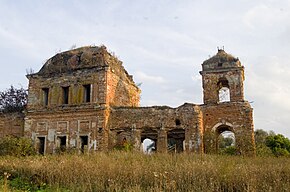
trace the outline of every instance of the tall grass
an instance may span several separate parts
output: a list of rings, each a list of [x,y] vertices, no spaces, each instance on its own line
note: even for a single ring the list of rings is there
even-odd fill
[[[111,152],[109,153],[100,153],[85,155],[75,155],[41,156],[20,158],[5,156],[7,157],[0,157],[0,173],[3,179],[4,173],[12,174],[8,179],[8,184],[15,178],[20,178],[29,182],[36,186],[49,186],[60,191],[94,191],[288,191],[290,188],[290,158],[275,158],[271,157],[265,158],[259,157],[255,158],[228,156],[202,156],[191,154],[179,154],[175,155],[167,154],[162,154],[146,155],[137,153],[123,152]]]

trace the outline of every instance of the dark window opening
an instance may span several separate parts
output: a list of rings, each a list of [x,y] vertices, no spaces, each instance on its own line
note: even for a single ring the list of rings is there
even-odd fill
[[[176,126],[177,126],[181,125],[181,121],[178,119],[176,119],[175,122]]]
[[[167,147],[168,152],[175,153],[179,153],[184,151],[184,146],[185,134],[185,130],[183,129],[175,129],[168,131],[167,135],[167,139],[168,149]]]
[[[219,62],[218,65],[218,67],[222,67],[222,64],[224,63]]]
[[[84,102],[90,102],[91,100],[91,85],[89,84],[85,85],[83,85],[84,89]]]
[[[42,88],[43,94],[43,102],[46,107],[48,104],[49,89],[50,88]]]
[[[45,149],[45,137],[37,137],[37,147],[36,145],[37,149],[37,152],[42,155],[44,155]]]
[[[58,146],[62,152],[63,151],[66,149],[66,136],[58,136],[57,138],[59,146]]]
[[[87,148],[88,150],[88,136],[80,136],[80,145],[81,143],[80,148],[82,153],[84,153]]]
[[[69,102],[69,87],[62,87],[63,93],[63,104],[68,104]]]

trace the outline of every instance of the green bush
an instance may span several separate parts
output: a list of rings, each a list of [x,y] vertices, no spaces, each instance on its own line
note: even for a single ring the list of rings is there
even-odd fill
[[[265,142],[266,146],[270,148],[274,155],[279,156],[289,156],[290,150],[290,140],[286,137],[281,134],[276,134],[278,135],[272,135],[267,137]]]
[[[220,150],[220,154],[225,155],[237,155],[237,150],[235,146],[229,146],[225,148]]]
[[[0,154],[1,156],[5,155],[18,156],[24,156],[35,155],[36,153],[34,148],[30,139],[24,138],[23,137],[19,138],[10,136],[8,136],[1,139],[0,140]]]

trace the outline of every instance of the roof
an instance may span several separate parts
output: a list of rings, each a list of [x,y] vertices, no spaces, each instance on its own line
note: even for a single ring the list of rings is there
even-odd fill
[[[28,74],[27,77],[31,77],[36,75],[41,76],[49,77],[53,75],[71,73],[71,72],[79,70],[97,68],[98,70],[102,70],[109,67],[117,74],[122,78],[126,78],[130,81],[134,83],[133,78],[125,69],[120,60],[115,56],[109,52],[108,52],[106,47],[103,45],[101,46],[86,46],[59,53],[48,59],[38,73],[32,74]]]
[[[37,74],[40,75],[44,75],[61,73],[68,72],[79,69],[96,67],[97,66],[105,66],[106,64],[104,60],[105,54],[109,54],[107,51],[105,46],[99,46],[101,47],[93,46],[85,46],[87,47],[82,47],[75,49],[59,53],[55,55],[46,61],[46,62]]]
[[[230,54],[226,53],[224,50],[220,49],[219,48],[217,54],[205,61],[204,61],[202,65],[203,71],[208,70],[218,69],[229,68],[241,67],[241,64],[238,58],[235,57]]]

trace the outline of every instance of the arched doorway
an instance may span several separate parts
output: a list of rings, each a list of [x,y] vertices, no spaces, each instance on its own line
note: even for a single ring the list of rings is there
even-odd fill
[[[148,153],[149,154],[155,152],[157,149],[157,142],[158,134],[157,130],[154,130],[150,128],[145,128],[141,133],[141,140],[143,151],[144,153]]]
[[[216,128],[215,132],[216,136],[215,142],[216,152],[219,154],[235,155],[237,151],[236,148],[236,141],[235,134],[233,128],[227,125],[220,125],[220,126]]]
[[[180,128],[179,129],[175,129],[168,131],[167,136],[168,152],[177,152],[177,153],[185,151],[184,150],[184,146],[185,134],[185,130]]]

